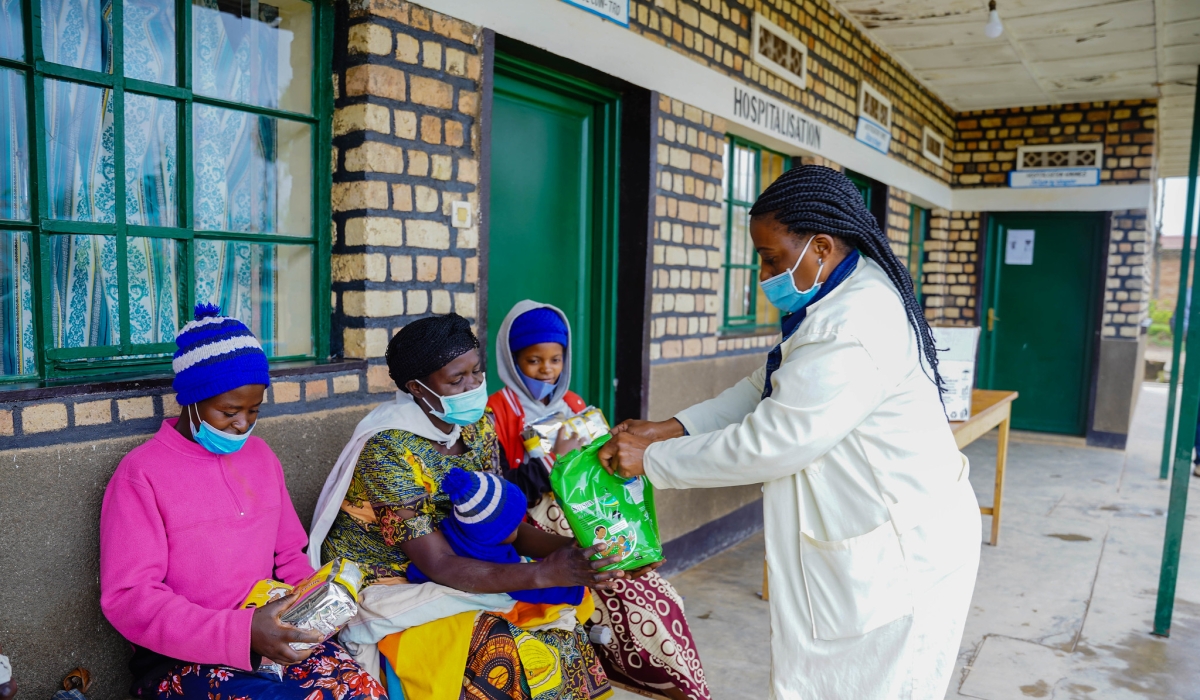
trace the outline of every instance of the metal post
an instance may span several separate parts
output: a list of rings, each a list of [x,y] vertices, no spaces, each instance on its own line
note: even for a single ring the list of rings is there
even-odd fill
[[[1181,349],[1183,338],[1185,299],[1188,287],[1189,268],[1197,182],[1197,170],[1200,165],[1200,102],[1200,85],[1198,85],[1194,109],[1192,138],[1189,159],[1189,171],[1183,241],[1181,253],[1179,287],[1173,325],[1173,346],[1166,421],[1160,472],[1160,479],[1168,478],[1173,438],[1177,434],[1181,437],[1191,436],[1193,432],[1175,433],[1175,410],[1181,358]]]
[[[1169,637],[1175,594],[1190,477],[1193,442],[1188,436],[1194,435],[1200,410],[1200,285],[1193,284],[1186,342],[1189,350],[1183,375],[1182,399],[1179,411],[1169,504],[1153,634]],[[1184,234],[1185,245],[1193,234],[1195,199],[1197,181],[1198,155],[1200,151],[1200,68],[1199,66],[1194,112],[1186,220]],[[1184,306],[1181,294],[1176,313],[1176,328],[1179,328]],[[1175,357],[1178,362],[1179,343],[1177,338],[1175,345]],[[1186,279],[1181,271],[1181,287],[1186,289]]]

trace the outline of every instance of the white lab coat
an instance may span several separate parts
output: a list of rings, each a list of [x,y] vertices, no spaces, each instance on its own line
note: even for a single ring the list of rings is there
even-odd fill
[[[810,306],[805,320],[783,346],[783,363],[773,376],[773,396],[760,402],[766,367],[716,397],[677,414],[690,436],[652,444],[644,454],[645,473],[657,488],[706,488],[763,482],[766,552],[769,573],[772,644],[772,697],[781,700],[920,700],[944,697],[952,673],[975,582],[981,542],[980,511],[969,482],[967,459],[958,451],[935,388],[919,363],[919,348],[896,290],[878,265],[863,256],[854,272],[826,297]]]

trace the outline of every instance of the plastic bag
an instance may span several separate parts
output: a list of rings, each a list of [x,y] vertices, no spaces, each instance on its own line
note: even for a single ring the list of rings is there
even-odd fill
[[[604,436],[587,447],[560,457],[550,475],[552,488],[567,520],[581,545],[586,548],[602,542],[607,544],[606,551],[595,558],[619,554],[622,559],[601,569],[633,570],[663,559],[654,504],[653,488],[643,476],[625,480],[610,474],[601,465],[596,452],[611,436]]]

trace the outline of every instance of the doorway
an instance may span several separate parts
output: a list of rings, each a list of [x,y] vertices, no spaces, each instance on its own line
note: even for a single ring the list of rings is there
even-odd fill
[[[499,51],[495,55],[491,124],[490,211],[487,274],[487,316],[490,327],[497,328],[514,304],[525,298],[559,306],[568,317],[572,330],[572,389],[611,418],[615,411],[616,304],[619,128],[621,93]],[[489,393],[502,387],[494,371],[489,376]]]
[[[1013,404],[1012,428],[1072,435],[1085,435],[1096,342],[1095,337],[1103,277],[1103,215],[1088,213],[1010,213],[989,216],[984,292],[979,387],[1020,391],[1020,399]]]

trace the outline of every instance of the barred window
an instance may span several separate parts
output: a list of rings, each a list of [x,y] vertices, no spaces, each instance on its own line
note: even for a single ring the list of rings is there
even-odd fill
[[[749,233],[749,210],[762,191],[790,167],[790,158],[739,138],[731,138],[726,151],[726,168],[725,197],[726,219],[723,329],[727,331],[750,330],[761,327],[775,327],[779,320],[778,311],[765,300],[758,283],[760,262]]]
[[[0,156],[7,165],[0,172],[0,381],[6,383],[127,371],[168,370],[176,334],[197,302],[215,303],[250,326],[272,360],[313,359],[322,351],[315,322],[329,293],[318,295],[318,266],[329,257],[317,232],[318,221],[328,220],[328,185],[317,175],[330,169],[317,163],[329,139],[325,101],[318,97],[329,71],[329,53],[314,40],[333,13],[327,0],[47,0],[0,0]]]

